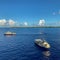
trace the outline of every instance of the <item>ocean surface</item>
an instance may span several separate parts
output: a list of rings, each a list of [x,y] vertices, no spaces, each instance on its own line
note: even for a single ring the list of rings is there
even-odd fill
[[[60,60],[60,28],[0,28],[0,60]],[[34,41],[36,40],[34,39],[45,39],[51,46],[51,48],[49,49],[45,49],[40,47],[36,45]],[[5,36],[4,33],[8,31],[15,32],[16,32],[16,35],[10,36]]]

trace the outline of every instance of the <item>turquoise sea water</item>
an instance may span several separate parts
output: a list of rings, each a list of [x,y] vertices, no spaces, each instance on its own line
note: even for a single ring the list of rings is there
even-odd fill
[[[0,60],[60,60],[60,28],[0,28]],[[35,39],[45,39],[49,44],[50,42],[51,48],[48,50],[46,50],[42,48],[37,46],[34,42]],[[16,35],[12,36],[4,36],[4,33],[7,31],[16,32]]]

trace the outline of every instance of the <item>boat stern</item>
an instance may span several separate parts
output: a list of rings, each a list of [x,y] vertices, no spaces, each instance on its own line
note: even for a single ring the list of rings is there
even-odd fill
[[[50,48],[50,44],[46,43],[48,42],[43,42],[45,43],[43,44],[45,48]]]

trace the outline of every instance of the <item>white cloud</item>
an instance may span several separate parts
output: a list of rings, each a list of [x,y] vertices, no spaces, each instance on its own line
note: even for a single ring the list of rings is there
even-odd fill
[[[0,19],[0,26],[14,26],[16,23],[17,22],[11,19],[8,20],[4,19]]]
[[[26,22],[24,22],[24,25],[27,26],[29,24]]]
[[[43,19],[39,21],[39,25],[42,26],[46,25],[45,24],[45,20]]]
[[[10,19],[9,18],[8,25],[11,26],[15,25],[16,22],[14,20]]]
[[[0,25],[4,26],[5,24],[6,26],[6,21],[7,23],[6,19],[1,19],[0,21]]]

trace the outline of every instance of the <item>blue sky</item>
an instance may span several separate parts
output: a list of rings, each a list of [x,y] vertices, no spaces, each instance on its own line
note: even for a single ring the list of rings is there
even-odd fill
[[[4,19],[8,20],[11,19],[18,22],[23,23],[24,22],[28,22],[28,24],[34,24],[32,23],[37,24],[38,24],[38,23],[40,19],[44,19],[46,24],[47,25],[52,24],[53,25],[57,25],[55,24],[60,25],[59,21],[60,23],[60,0],[0,0],[0,19]]]

